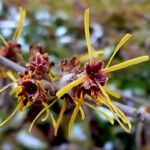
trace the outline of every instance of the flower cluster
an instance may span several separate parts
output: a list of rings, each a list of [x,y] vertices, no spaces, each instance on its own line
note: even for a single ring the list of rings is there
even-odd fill
[[[0,124],[0,126],[4,125],[15,113],[19,109],[23,110],[24,107],[27,107],[33,104],[38,104],[44,107],[35,118],[31,124],[29,130],[31,131],[33,125],[38,118],[47,110],[47,115],[43,120],[45,121],[50,114],[54,128],[54,134],[56,135],[66,109],[72,105],[74,109],[68,126],[68,132],[71,136],[72,127],[77,115],[78,115],[79,111],[83,120],[84,120],[86,115],[83,106],[85,105],[95,110],[108,119],[111,124],[114,124],[114,120],[106,113],[96,107],[104,106],[111,110],[114,117],[123,129],[127,132],[131,132],[131,124],[129,120],[125,115],[111,100],[109,95],[120,98],[120,94],[112,90],[107,86],[109,79],[108,75],[112,72],[128,67],[132,65],[138,64],[149,60],[149,55],[142,56],[113,65],[111,63],[114,57],[119,50],[124,44],[131,36],[130,34],[126,34],[121,40],[115,49],[107,64],[101,59],[95,59],[95,55],[102,53],[100,51],[96,54],[92,47],[90,38],[89,27],[89,9],[85,9],[84,22],[85,35],[87,46],[88,54],[88,59],[84,65],[81,65],[80,59],[75,56],[68,60],[65,59],[60,62],[59,67],[59,72],[58,77],[56,82],[54,78],[55,77],[51,69],[55,64],[49,60],[48,56],[39,45],[30,47],[30,52],[31,56],[30,61],[26,66],[26,71],[22,74],[18,80],[14,79],[18,86],[11,92],[16,94],[18,98],[19,105],[9,117],[5,121]],[[55,122],[55,120],[49,108],[57,101],[62,99],[62,106],[58,117]],[[57,97],[52,102],[51,98],[53,97]],[[1,88],[0,92],[5,89],[6,88]],[[14,78],[11,74],[11,78]]]

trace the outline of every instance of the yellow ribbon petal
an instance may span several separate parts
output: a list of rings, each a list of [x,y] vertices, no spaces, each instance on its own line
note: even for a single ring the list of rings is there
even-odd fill
[[[72,89],[72,88],[77,86],[78,85],[84,82],[85,78],[85,76],[81,76],[83,77],[80,77],[74,81],[61,88],[56,94],[57,97],[60,98],[66,93]]]
[[[13,75],[12,71],[7,71],[6,75],[7,73],[7,75],[12,81],[17,82],[17,80],[15,76]]]
[[[18,40],[19,36],[20,37],[22,30],[25,19],[26,15],[26,10],[24,8],[20,7],[19,10],[20,17],[19,20],[18,25],[15,32],[13,36],[13,40],[16,40],[14,41]]]
[[[3,36],[1,35],[0,34],[0,38],[6,47],[7,46],[8,46],[7,42]]]
[[[57,100],[58,99],[54,100],[51,104],[46,107],[44,107],[34,119],[31,124],[29,128],[29,132],[31,132],[33,126],[36,120],[48,109],[57,101]]]
[[[84,15],[84,25],[85,35],[87,47],[89,56],[90,62],[92,61],[92,49],[90,37],[89,26],[89,9],[86,9]]]
[[[125,131],[129,133],[131,129],[131,124],[130,122],[123,112],[112,103],[108,95],[105,91],[103,87],[100,85],[99,86],[99,87],[101,90],[105,98],[101,99],[106,106],[111,110],[114,116],[120,125]],[[127,124],[128,127],[126,127]],[[124,125],[125,123],[126,125]]]
[[[6,118],[1,124],[0,122],[0,127],[7,123],[16,113],[19,109],[21,104],[21,102],[14,110],[8,117],[9,118]]]
[[[65,101],[62,106],[61,110],[59,114],[58,121],[57,119],[56,125],[54,129],[54,134],[56,137],[58,129],[61,121],[62,121],[63,115],[67,107],[68,103],[66,100]]]
[[[108,60],[108,65],[107,63],[106,68],[109,67],[109,66],[115,55],[119,50],[127,41],[128,40],[130,39],[132,35],[128,33],[121,39],[121,40],[117,46],[116,47],[109,61]]]
[[[114,65],[104,69],[105,72],[107,73],[122,69],[127,67],[141,63],[149,60],[149,56],[145,55],[147,56],[142,56],[129,60],[126,61],[118,64],[116,65]]]
[[[104,51],[102,50],[97,50],[92,52],[92,57],[98,57],[99,55],[104,53]],[[85,61],[89,59],[89,54],[85,54],[85,55],[80,56],[80,60],[81,62]]]
[[[14,81],[13,83],[9,83],[9,84],[1,88],[0,89],[0,93],[6,89],[14,84]]]
[[[109,87],[105,86],[104,85],[104,90],[110,95],[115,96],[113,97],[120,98],[121,96],[121,95],[115,91],[111,90]]]
[[[76,105],[76,106],[71,117],[69,124],[68,130],[69,138],[71,136],[72,130],[73,125],[78,112],[81,104],[80,104]]]

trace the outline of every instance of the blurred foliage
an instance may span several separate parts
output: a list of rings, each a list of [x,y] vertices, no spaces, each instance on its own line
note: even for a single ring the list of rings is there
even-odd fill
[[[115,63],[140,55],[150,54],[150,5],[149,0],[101,0],[63,0],[59,1],[53,0],[4,0],[0,2],[0,32],[6,39],[10,40],[17,23],[18,15],[18,7],[21,6],[25,7],[27,11],[27,17],[21,38],[20,37],[19,42],[23,47],[25,60],[28,61],[28,47],[31,45],[41,44],[52,60],[57,63],[61,59],[86,53],[86,46],[84,37],[83,18],[83,13],[86,8],[90,8],[91,16],[91,33],[92,43],[95,49],[103,49],[107,56],[124,34],[128,32],[132,34],[133,38],[124,46],[118,54],[114,62]],[[131,134],[130,135],[123,132],[118,125],[112,126],[110,125],[101,118],[94,116],[87,128],[84,122],[77,121],[84,129],[83,133],[79,133],[78,137],[73,137],[71,140],[64,136],[68,134],[61,132],[57,135],[61,137],[53,137],[52,129],[46,124],[39,124],[32,133],[30,136],[27,132],[27,123],[23,122],[23,128],[19,127],[12,121],[8,126],[3,129],[0,129],[0,150],[15,149],[21,150],[42,149],[42,150],[47,149],[48,145],[59,149],[57,146],[62,145],[66,143],[70,144],[70,148],[83,149],[83,148],[87,149],[90,147],[102,147],[107,150],[109,146],[110,149],[127,150],[125,149],[136,150],[135,137],[135,130],[137,130],[137,126],[135,125]],[[145,63],[122,71],[115,72],[110,78],[111,84],[109,85],[122,91],[128,96],[139,96],[146,99],[150,98],[150,76],[149,63]],[[0,116],[0,120],[5,115],[1,111]],[[87,136],[82,140],[80,140],[80,136]],[[38,148],[32,143],[40,144]],[[25,132],[21,129],[26,129]]]

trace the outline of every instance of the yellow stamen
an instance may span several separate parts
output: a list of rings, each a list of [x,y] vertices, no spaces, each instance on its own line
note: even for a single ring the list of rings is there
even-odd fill
[[[104,70],[106,73],[111,72],[122,69],[123,68],[124,68],[134,65],[144,62],[149,60],[149,56],[142,56],[129,60],[126,61],[118,64],[116,65],[114,65],[104,69]]]
[[[62,106],[61,110],[59,114],[58,121],[57,119],[56,125],[54,129],[54,134],[56,137],[58,129],[58,128],[60,124],[61,120],[62,122],[63,115],[66,109],[68,104],[67,100],[66,99]]]
[[[20,7],[19,10],[20,17],[19,20],[18,25],[15,32],[13,36],[13,40],[18,40],[19,36],[20,37],[22,30],[25,19],[26,15],[26,10],[24,8]]]
[[[48,109],[57,101],[57,100],[58,99],[54,100],[51,104],[46,107],[42,109],[32,122],[29,128],[29,132],[31,132],[33,126],[36,120]]]
[[[86,9],[84,15],[84,25],[85,35],[87,47],[89,56],[90,62],[92,61],[92,49],[90,37],[89,26],[89,9]]]
[[[98,109],[90,104],[86,102],[84,103],[89,107],[93,109],[102,115],[112,124],[114,124],[114,122],[112,118],[102,111]]]
[[[74,81],[61,88],[56,94],[57,97],[60,98],[66,93],[72,89],[74,87],[84,82],[85,80],[85,76],[81,76],[83,77],[80,77]]]
[[[7,73],[7,75],[12,81],[17,82],[17,79],[16,78],[11,71],[7,71],[6,75]]]
[[[0,93],[6,89],[14,84],[14,83],[15,82],[11,83],[1,88],[0,89]]]
[[[80,104],[76,105],[76,106],[71,117],[71,119],[69,123],[68,132],[70,138],[72,131],[72,129],[73,125],[78,112],[81,104]]]
[[[8,46],[7,42],[3,36],[1,35],[0,34],[0,38],[6,47],[7,46]]]
[[[119,50],[127,41],[128,40],[129,40],[132,35],[130,34],[126,34],[121,40],[117,46],[116,47],[107,65],[106,64],[106,68],[109,67],[109,66],[115,55]]]
[[[0,127],[7,123],[16,113],[19,109],[20,107],[21,102],[14,110],[8,117],[9,118],[6,118],[1,124],[0,122]]]
[[[104,85],[104,90],[109,94],[117,98],[120,98],[122,96],[120,94],[115,91],[111,90],[109,87],[105,86]]]

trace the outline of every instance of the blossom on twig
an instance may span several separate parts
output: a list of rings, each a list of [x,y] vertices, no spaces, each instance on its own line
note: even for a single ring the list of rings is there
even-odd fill
[[[149,56],[142,56],[120,63],[119,64],[110,66],[113,59],[115,55],[119,50],[122,46],[131,36],[129,33],[124,36],[116,47],[112,55],[107,64],[105,66],[103,60],[94,60],[93,57],[93,49],[91,43],[89,29],[89,9],[85,9],[84,21],[85,35],[87,46],[89,58],[89,62],[85,64],[83,72],[77,75],[76,76],[76,80],[73,81],[60,89],[56,94],[58,98],[64,98],[66,93],[69,94],[73,101],[74,101],[75,107],[74,111],[73,111],[71,119],[70,119],[68,131],[69,135],[71,135],[71,132],[73,124],[78,113],[80,110],[82,118],[84,119],[84,112],[82,108],[82,105],[86,105],[91,108],[97,111],[108,119],[112,124],[114,123],[113,119],[104,112],[103,112],[99,110],[94,106],[99,106],[104,105],[111,110],[111,111],[115,118],[123,129],[127,132],[130,132],[131,128],[131,124],[130,122],[123,112],[113,104],[109,97],[109,95],[115,96],[115,97],[119,98],[120,96],[119,94],[114,91],[113,91],[107,87],[108,77],[108,73],[122,69],[128,67],[132,65],[138,64],[149,60]],[[57,133],[58,127],[60,123],[60,120],[62,120],[63,114],[67,106],[65,105],[67,105],[64,101],[64,106],[61,111],[57,121],[56,123],[55,136]],[[87,98],[95,103],[95,105],[94,105],[93,105],[86,101],[86,97]]]

